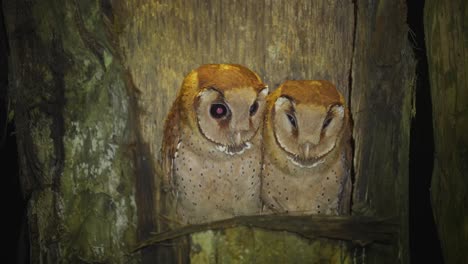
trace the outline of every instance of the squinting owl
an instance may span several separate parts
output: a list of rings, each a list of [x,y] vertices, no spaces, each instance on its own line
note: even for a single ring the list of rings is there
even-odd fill
[[[350,153],[350,118],[344,103],[344,99],[334,85],[327,81],[313,81],[302,80],[298,81],[286,81],[276,90],[268,96],[263,135],[264,145],[264,162],[262,174],[262,192],[261,196],[267,211],[295,214],[301,214],[312,213],[334,215],[347,214],[350,209],[350,196],[351,190],[350,167],[351,162]]]
[[[268,88],[254,72],[240,65],[228,64],[211,64],[201,66],[187,75],[165,123],[164,138],[162,150],[164,182],[172,192],[178,221],[187,224],[192,224],[232,217],[237,215],[256,214],[261,210],[260,190],[261,152],[261,144],[263,116]]]

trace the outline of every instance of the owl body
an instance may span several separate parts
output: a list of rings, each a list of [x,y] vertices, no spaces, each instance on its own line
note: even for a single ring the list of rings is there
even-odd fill
[[[238,215],[255,214],[259,212],[261,207],[260,195],[261,147],[263,112],[264,112],[268,90],[257,75],[243,66],[227,64],[204,65],[193,71],[186,77],[176,100],[166,121],[163,146],[163,166],[165,173],[164,181],[170,191],[178,221],[187,224],[194,224],[228,218]]]
[[[348,113],[344,105],[344,99],[332,84],[326,81],[286,81],[274,92],[268,98],[264,129],[264,161],[262,175],[262,199],[266,208],[274,212],[297,214],[312,213],[334,215],[346,214],[349,212],[351,188],[350,169],[350,125]]]
[[[252,146],[259,146],[261,135],[257,134],[251,141],[251,147],[239,155],[231,155],[219,150],[214,146],[209,146],[201,139],[197,139],[188,131],[183,137],[177,150],[174,161],[174,182],[177,192],[177,203],[176,212],[181,222],[188,223],[198,223],[227,218],[239,215],[255,214],[259,212],[261,204],[259,198],[260,188],[261,154],[261,148]]]

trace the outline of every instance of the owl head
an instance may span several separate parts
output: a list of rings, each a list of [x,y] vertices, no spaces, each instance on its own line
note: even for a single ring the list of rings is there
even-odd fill
[[[194,70],[185,78],[179,95],[182,107],[182,119],[190,125],[192,131],[196,131],[207,140],[212,143],[220,150],[230,154],[240,153],[246,148],[250,147],[250,141],[262,125],[263,121],[263,115],[266,103],[266,97],[268,93],[268,88],[254,72],[243,66],[232,64],[206,64]]]
[[[269,137],[271,142],[267,142],[268,145],[274,144],[278,152],[283,152],[295,164],[302,167],[314,167],[324,162],[325,158],[337,148],[341,143],[343,131],[348,121],[348,114],[344,104],[344,99],[334,85],[327,81],[290,80],[285,82],[268,97],[268,106],[265,124],[265,131],[269,131]]]

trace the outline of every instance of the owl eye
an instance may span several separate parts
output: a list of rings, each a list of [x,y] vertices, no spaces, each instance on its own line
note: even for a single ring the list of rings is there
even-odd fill
[[[333,118],[329,116],[329,117],[326,118],[323,123],[323,129],[327,128],[330,123],[332,119]]]
[[[297,124],[296,120],[294,116],[290,114],[286,114],[288,118],[288,119],[291,124],[295,129],[297,128]]]
[[[257,112],[258,108],[258,103],[256,100],[250,107],[249,111],[251,116],[252,116]]]
[[[217,119],[222,118],[226,116],[228,112],[228,109],[226,105],[219,103],[214,103],[216,104],[212,104],[210,108],[210,113],[212,117]]]

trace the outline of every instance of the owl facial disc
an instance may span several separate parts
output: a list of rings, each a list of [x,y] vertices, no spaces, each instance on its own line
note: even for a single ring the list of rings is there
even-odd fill
[[[214,86],[211,86],[206,88],[199,93],[196,106],[195,104],[198,120],[198,129],[203,136],[215,145],[216,150],[228,155],[233,155],[242,154],[252,146],[251,140],[257,133],[260,127],[265,106],[265,98],[268,92],[267,87],[258,92],[251,87],[238,87],[224,91]]]
[[[275,101],[273,114],[274,126],[274,135],[279,147],[284,151],[287,157],[294,165],[306,168],[313,168],[324,162],[327,156],[335,149],[337,136],[337,131],[341,129],[344,112],[341,104],[322,105],[310,103],[311,104],[298,103],[293,99],[287,96],[281,96]]]

